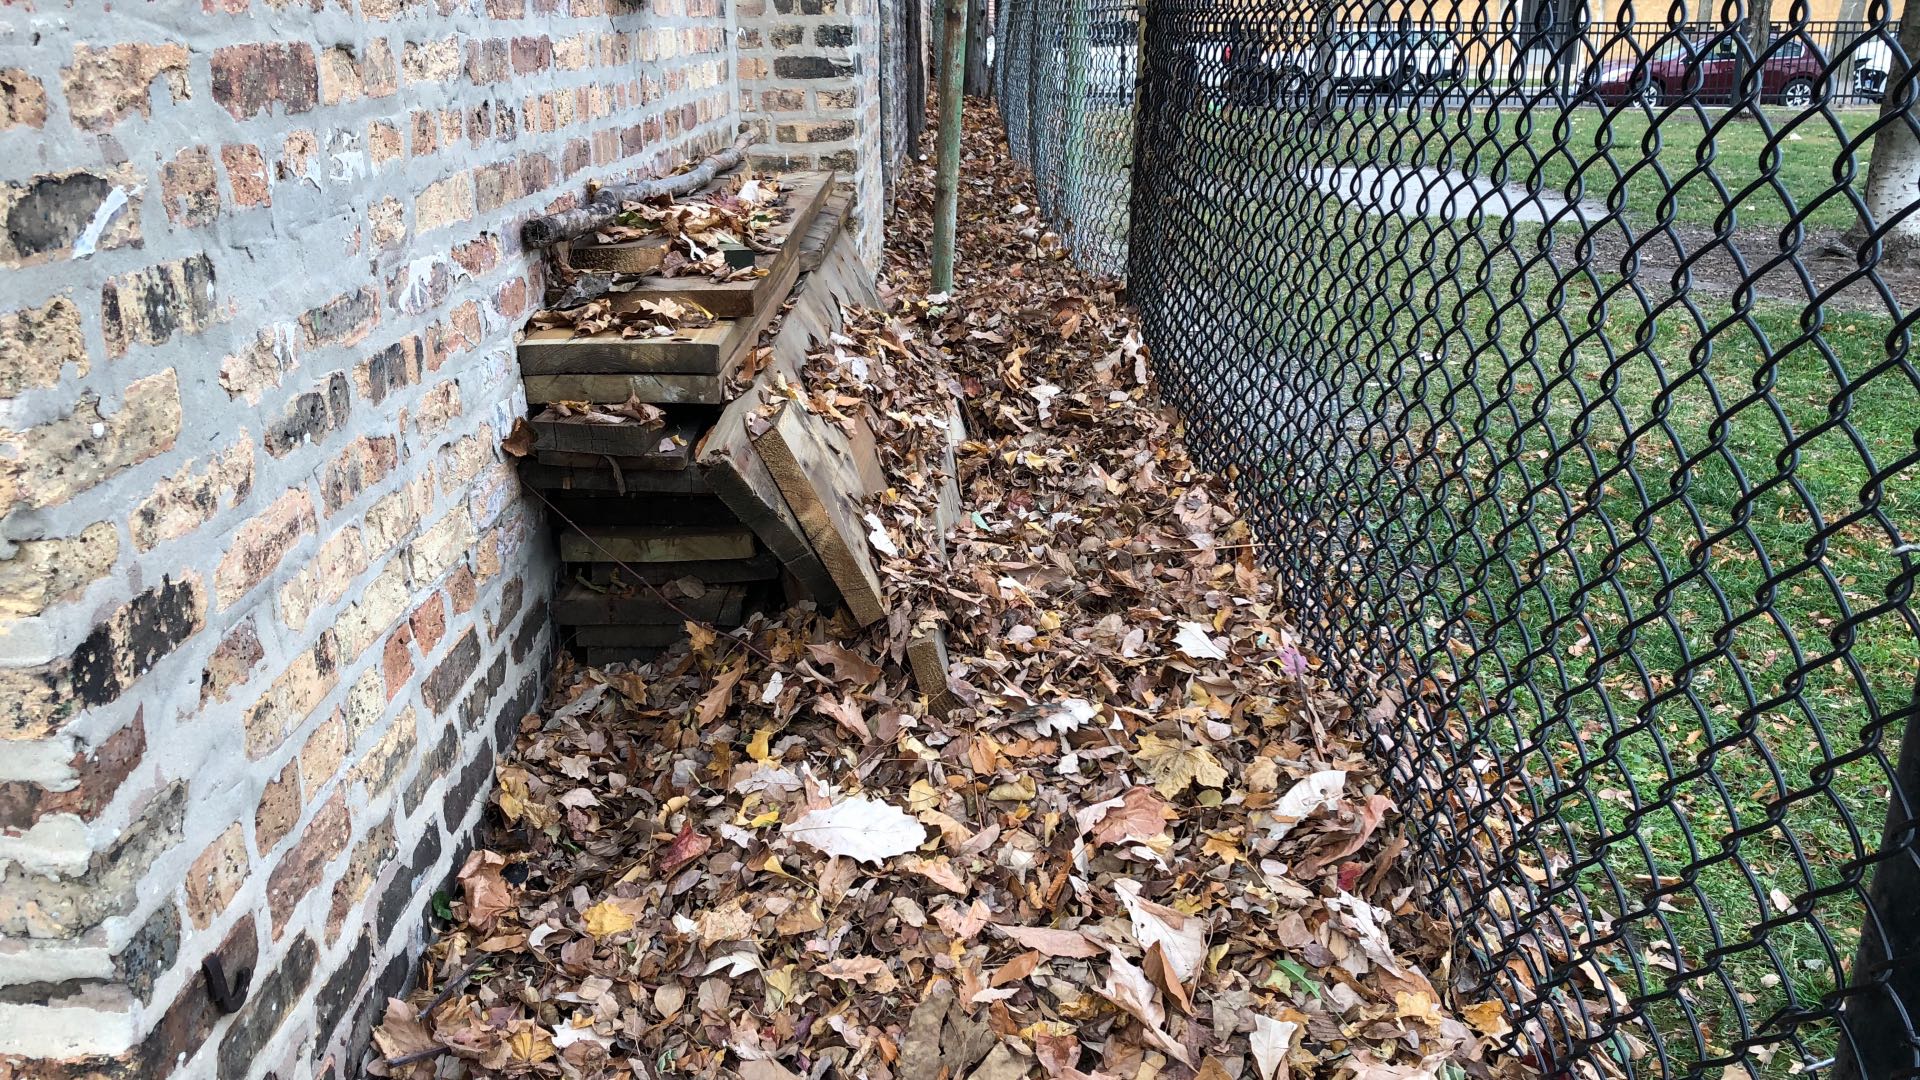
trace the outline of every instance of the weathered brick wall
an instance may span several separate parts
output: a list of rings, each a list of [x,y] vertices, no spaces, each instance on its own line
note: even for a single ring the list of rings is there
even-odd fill
[[[340,1051],[365,1036],[366,1007],[404,979],[428,895],[447,878],[478,819],[495,752],[535,700],[544,659],[552,556],[497,441],[522,404],[511,341],[544,284],[516,229],[526,216],[573,202],[587,179],[639,174],[730,143],[739,117],[726,0],[332,0],[223,0],[148,6],[81,0],[0,14],[0,739],[0,1076],[360,1076]],[[217,950],[227,971],[255,970],[237,1013],[219,1010],[201,961]]]
[[[884,198],[879,47],[881,27],[880,0],[739,0],[737,49],[741,112],[755,118],[760,130],[750,161],[755,167],[773,169],[837,168],[856,188],[855,225],[861,255],[870,265],[879,265]]]

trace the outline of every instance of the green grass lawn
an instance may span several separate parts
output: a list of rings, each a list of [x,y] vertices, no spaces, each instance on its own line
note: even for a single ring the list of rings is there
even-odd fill
[[[1852,954],[1860,913],[1840,867],[1876,842],[1886,803],[1886,771],[1871,751],[1895,755],[1899,736],[1869,723],[1907,704],[1920,666],[1920,631],[1900,608],[1871,615],[1900,567],[1890,549],[1920,534],[1920,465],[1889,473],[1916,445],[1920,390],[1896,363],[1908,343],[1889,316],[1836,312],[1825,322],[1796,306],[1685,292],[1546,262],[1540,226],[1489,221],[1478,227],[1363,213],[1300,183],[1249,200],[1234,176],[1281,172],[1295,159],[1436,164],[1372,115],[1311,133],[1286,133],[1274,113],[1208,117],[1179,244],[1184,250],[1236,252],[1191,301],[1205,348],[1156,356],[1177,391],[1245,446],[1242,489],[1279,513],[1283,558],[1325,535],[1351,535],[1341,567],[1361,620],[1378,620],[1462,687],[1454,754],[1525,761],[1520,797],[1536,820],[1522,862],[1556,881],[1577,880],[1596,915],[1591,934],[1619,925],[1633,942],[1601,957],[1628,996],[1655,998],[1635,1036],[1681,1062],[1724,1053],[1787,1005],[1816,1005]],[[1571,150],[1547,153],[1549,127],[1509,127],[1471,152],[1537,163],[1541,179],[1580,194],[1619,190],[1635,220],[1712,224],[1728,203],[1705,198],[1697,121],[1686,136],[1660,125],[1660,170],[1619,171],[1572,148],[1647,144],[1647,123],[1585,111],[1564,118]],[[1783,151],[1780,183],[1735,199],[1741,225],[1784,223],[1796,204],[1824,229],[1848,223],[1809,194],[1828,184],[1839,142],[1809,134]],[[1747,122],[1723,131],[1708,159],[1724,185],[1743,187],[1762,171],[1759,127]],[[1804,921],[1761,927],[1792,912],[1813,912],[1830,936]],[[1782,1052],[1763,1073],[1784,1075],[1794,1055]],[[1831,1036],[1801,1031],[1816,1055]],[[1512,836],[1483,837],[1511,851]]]
[[[1650,112],[1636,105],[1617,109],[1447,111],[1440,119],[1352,115],[1350,122],[1362,131],[1384,122],[1396,131],[1412,131],[1428,153],[1445,153],[1448,166],[1561,192],[1609,207],[1623,207],[1630,221],[1641,228],[1667,223],[1718,229],[1724,219],[1736,228],[1777,228],[1797,220],[1813,232],[1840,232],[1859,220],[1845,189],[1862,189],[1873,138],[1860,133],[1878,116],[1874,109],[1853,108],[1838,112],[1837,124],[1817,115],[1768,108],[1764,124],[1744,113],[1729,120],[1724,110],[1685,106]]]

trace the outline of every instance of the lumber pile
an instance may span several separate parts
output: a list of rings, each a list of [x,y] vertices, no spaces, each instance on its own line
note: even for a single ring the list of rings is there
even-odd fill
[[[531,415],[507,442],[521,458],[521,478],[549,507],[563,575],[552,610],[562,639],[588,664],[645,658],[686,637],[688,621],[729,629],[764,607],[799,601],[842,607],[853,625],[868,625],[887,616],[860,507],[882,485],[878,455],[865,422],[819,416],[791,402],[809,351],[828,342],[846,305],[878,305],[870,274],[846,237],[852,197],[829,171],[747,178],[736,169],[688,195],[612,216],[606,202],[595,204],[596,232],[558,238],[551,247],[560,304],[535,315],[517,350]],[[566,233],[559,218],[527,235]]]

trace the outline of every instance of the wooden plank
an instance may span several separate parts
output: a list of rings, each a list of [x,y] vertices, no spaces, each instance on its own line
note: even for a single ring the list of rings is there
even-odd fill
[[[856,470],[861,482],[860,492],[863,497],[879,494],[887,488],[884,470],[878,454],[876,440],[869,422],[871,410],[863,401],[854,416],[853,431],[849,440],[849,447]]]
[[[521,462],[519,469],[522,482],[545,493],[563,492],[607,498],[620,498],[637,494],[680,495],[702,495],[710,493],[703,476],[696,470],[623,470],[617,475],[604,464],[605,458],[590,458],[602,462],[599,468],[557,466],[544,462],[545,455],[536,455],[543,460]]]
[[[794,599],[814,599],[827,604],[837,595],[833,580],[808,541],[805,530],[789,508],[763,461],[754,450],[742,414],[730,408],[704,437],[695,457],[708,486],[775,556],[800,587]],[[748,396],[735,404],[753,400]]]
[[[783,569],[769,553],[760,553],[751,558],[651,564],[620,564],[601,562],[578,562],[569,564],[571,572],[595,584],[609,586],[621,583],[643,582],[661,584],[691,576],[709,584],[725,584],[747,582],[772,582],[780,577]]]
[[[802,265],[806,240],[834,192],[834,172],[799,172],[781,178],[792,186],[786,198],[793,211],[789,218],[768,231],[767,242],[780,244],[777,251],[757,254],[755,265],[768,271],[764,276],[743,281],[717,282],[701,277],[642,277],[628,291],[612,296],[616,310],[633,308],[642,299],[655,301],[666,298],[696,303],[716,316],[730,318],[750,316],[780,302]]]
[[[569,631],[575,645],[591,648],[646,647],[670,646],[689,637],[683,622],[667,624],[580,626]]]
[[[813,273],[826,261],[833,244],[845,229],[851,214],[853,199],[851,191],[836,190],[827,200],[808,235],[801,254],[801,273]]]
[[[928,698],[929,710],[943,718],[960,705],[959,699],[951,692],[948,676],[949,660],[944,630],[937,622],[926,621],[916,626],[907,647],[906,654],[916,687]]]
[[[951,690],[948,674],[950,665],[944,626],[923,612],[915,621],[906,650],[916,687],[927,697],[930,711],[943,718],[962,704]],[[948,428],[942,451],[941,467],[944,475],[931,517],[939,558],[944,563],[948,560],[947,534],[959,519],[961,508],[957,479],[957,450],[965,438],[965,424],[957,399],[948,399]]]
[[[814,599],[826,605],[838,600],[838,589],[760,456],[752,448],[746,421],[762,403],[773,400],[771,388],[780,377],[796,383],[808,349],[838,328],[842,302],[878,303],[868,272],[862,269],[843,233],[833,233],[822,270],[801,283],[795,303],[789,307],[772,344],[773,358],[741,396],[729,404],[696,451],[696,460],[710,487],[782,562],[794,584],[787,590],[793,599]]]
[[[611,456],[623,471],[643,469],[682,470],[691,466],[693,446],[701,435],[701,425],[693,419],[648,426],[639,422],[612,424],[569,418],[557,420],[538,420],[531,422],[537,437],[535,443],[536,458],[544,464],[583,467],[591,463],[607,468],[604,458]]]
[[[707,326],[688,328],[672,337],[623,337],[615,330],[577,337],[571,327],[529,331],[515,350],[523,375],[606,373],[619,374],[716,374],[724,370],[728,359],[751,334],[748,319],[719,319]]]
[[[646,403],[724,404],[726,378],[741,366],[781,305],[770,302],[750,317],[725,320],[696,332],[704,343],[715,331],[722,334],[713,347],[712,359],[700,361],[700,372],[634,372],[627,357],[637,355],[620,347],[632,343],[614,341],[608,334],[555,342],[542,339],[531,352],[524,341],[520,349],[521,367],[529,401],[580,400],[618,404],[633,396]],[[784,298],[799,277],[798,259],[789,261],[779,273],[771,276],[776,297]]]
[[[596,526],[738,526],[738,520],[722,502],[710,495],[688,496],[667,494],[618,496],[599,493],[556,492],[544,496],[561,525],[585,527]]]
[[[591,667],[605,667],[619,663],[637,664],[649,662],[666,653],[666,645],[654,646],[586,647],[577,649],[582,662]],[[685,630],[680,630],[680,636],[667,645],[676,643],[686,637]]]
[[[834,425],[789,401],[780,404],[767,429],[753,440],[755,448],[835,584],[849,612],[863,627],[884,618],[888,609],[870,554],[858,497],[864,488],[847,438]]]
[[[568,258],[571,265],[578,269],[633,273],[650,273],[661,266],[670,247],[672,238],[662,233],[614,243],[600,243],[589,234],[569,242]],[[726,177],[720,177],[684,197],[690,199],[719,191],[731,181]]]
[[[692,404],[719,405],[726,401],[725,380],[718,375],[672,374],[610,374],[609,373],[524,375],[522,381],[529,402],[535,404],[563,401],[582,401],[604,404],[618,404],[633,399],[652,404]]]
[[[561,560],[573,562],[665,563],[750,558],[755,552],[753,532],[743,527],[708,526],[602,527],[587,526],[582,529],[565,529],[558,539]]]
[[[673,597],[670,604],[660,595],[644,587],[625,593],[600,592],[574,582],[560,590],[552,603],[552,618],[562,626],[653,625],[678,625],[689,618],[705,621],[737,624],[742,618],[747,586],[739,584],[713,586],[699,597]]]

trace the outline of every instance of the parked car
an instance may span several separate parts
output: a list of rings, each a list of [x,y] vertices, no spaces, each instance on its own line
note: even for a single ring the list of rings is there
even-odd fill
[[[1265,40],[1227,39],[1195,42],[1187,56],[1199,86],[1240,103],[1288,104],[1308,96],[1318,87],[1373,91],[1418,91],[1457,81],[1463,72],[1461,50],[1446,31],[1390,26],[1342,28],[1321,44],[1300,42],[1296,47],[1284,47]]]
[[[1892,62],[1892,53],[1886,42],[1877,39],[1863,42],[1851,55],[1852,81],[1853,93],[1857,96],[1877,103],[1884,98]]]
[[[1721,38],[1710,50],[1686,41],[1669,46],[1643,65],[1630,61],[1610,61],[1589,72],[1582,86],[1583,93],[1608,105],[1641,99],[1654,106],[1689,97],[1705,103],[1730,102],[1737,92],[1738,46],[1732,38]],[[1760,68],[1761,100],[1799,109],[1810,105],[1829,74],[1825,59],[1804,41],[1790,40],[1777,43]]]

